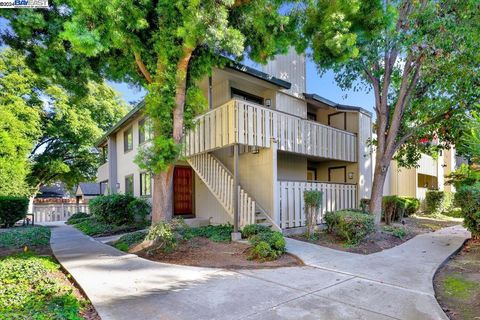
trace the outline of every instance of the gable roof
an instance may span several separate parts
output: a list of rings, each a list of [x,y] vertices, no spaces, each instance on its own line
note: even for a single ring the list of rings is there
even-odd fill
[[[307,100],[307,102],[319,102],[327,105],[333,108],[344,111],[355,111],[364,113],[371,117],[372,117],[372,112],[369,111],[363,108],[357,106],[353,106],[336,103],[326,98],[320,96],[316,94],[312,94],[304,93],[304,95]]]
[[[79,188],[83,195],[87,196],[96,195],[100,195],[100,184],[98,183],[93,183],[83,182],[78,184],[77,192],[78,194]]]
[[[226,58],[226,62],[225,67],[232,70],[238,71],[261,80],[268,82],[282,88],[289,89],[291,88],[291,83],[250,67]],[[96,143],[96,147],[98,147],[107,141],[108,136],[116,132],[120,128],[127,122],[141,112],[145,105],[144,100],[142,100],[126,115],[118,122],[107,131]]]

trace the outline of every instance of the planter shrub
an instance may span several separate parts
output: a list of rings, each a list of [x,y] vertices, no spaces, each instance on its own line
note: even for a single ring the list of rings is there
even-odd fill
[[[306,236],[309,240],[314,236],[315,230],[317,226],[318,217],[320,212],[320,208],[322,204],[322,200],[323,192],[316,190],[309,190],[304,192],[305,215],[306,219]]]
[[[241,231],[243,238],[247,238],[247,239],[253,236],[262,232],[268,232],[272,230],[267,226],[262,225],[258,224],[251,224],[246,226],[245,226]]]
[[[144,220],[146,215],[150,212],[150,205],[145,199],[137,198],[127,194],[112,194],[114,195],[100,196],[90,200],[89,205],[90,212],[95,218],[104,223],[120,225],[129,224]]]
[[[374,218],[372,215],[346,210],[331,212],[327,212],[325,216],[325,220],[328,232],[332,233],[347,241],[348,244],[357,244],[363,240],[367,235],[375,230],[374,222]]]
[[[461,212],[464,219],[464,226],[472,233],[472,237],[478,239],[480,238],[480,182],[470,186],[469,185],[461,186],[457,191],[455,195],[455,204],[461,208]]]
[[[259,233],[250,237],[249,241],[252,246],[248,258],[252,260],[269,261],[278,259],[282,254],[286,252],[286,242],[282,234],[277,231],[273,231],[269,230],[269,231]]]
[[[410,197],[402,197],[400,198],[404,200],[404,216],[406,217],[410,216],[414,214],[419,210],[420,206],[420,200],[416,198]]]
[[[452,194],[449,192],[440,191],[432,190],[428,190],[426,194],[425,203],[427,213],[435,215],[437,214],[441,214],[450,210],[452,206],[452,202],[453,198]]]
[[[0,196],[0,225],[5,225],[3,226],[9,227],[13,226],[18,220],[24,219],[28,211],[29,199],[25,197],[5,196]]]
[[[362,198],[360,201],[360,208],[362,212],[367,213],[369,212],[370,202],[371,200],[368,198]]]
[[[78,221],[79,222],[84,219],[87,218],[92,217],[88,214],[83,212],[79,212],[72,214],[67,220],[66,224],[74,224]]]

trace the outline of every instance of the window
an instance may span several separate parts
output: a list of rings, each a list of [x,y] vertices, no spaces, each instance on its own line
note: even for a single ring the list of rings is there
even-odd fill
[[[123,134],[124,140],[124,153],[133,149],[133,131],[131,126],[130,128],[126,129]]]
[[[139,144],[152,140],[153,136],[153,129],[151,120],[147,118],[145,118],[140,121],[139,122]]]
[[[317,172],[316,168],[312,167],[308,167],[307,170],[307,180],[310,181],[316,181],[317,179]]]
[[[231,94],[232,98],[243,100],[250,102],[251,102],[262,105],[264,104],[264,102],[263,98],[237,89],[233,88],[231,88]]]
[[[128,194],[133,195],[134,193],[134,178],[133,173],[132,175],[126,176],[125,179],[125,194]]]
[[[150,173],[141,173],[140,176],[140,195],[143,196],[151,196],[152,188],[152,178]]]
[[[108,160],[108,148],[107,146],[103,146],[102,148],[101,146],[100,152],[100,156],[101,164],[103,164],[107,162]]]
[[[307,112],[307,119],[313,121],[317,121],[317,115],[315,113],[311,112]]]

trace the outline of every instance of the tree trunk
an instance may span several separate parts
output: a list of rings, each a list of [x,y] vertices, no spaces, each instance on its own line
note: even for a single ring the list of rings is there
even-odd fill
[[[382,208],[382,204],[383,190],[389,165],[384,165],[381,161],[377,161],[375,167],[373,181],[371,196],[369,205],[370,213],[374,215],[376,224],[379,224],[381,220]]]
[[[189,62],[192,56],[193,48],[183,46],[182,55],[178,61],[177,65],[176,78],[175,106],[173,110],[173,130],[172,134],[174,142],[178,144],[182,143],[184,131],[184,108],[186,100],[186,96],[187,74]],[[173,216],[173,180],[174,164],[171,164],[167,170],[154,175],[154,191],[152,199],[152,224],[157,223],[163,220],[170,220]]]
[[[174,167],[172,164],[167,170],[154,175],[154,187],[152,201],[152,224],[158,223],[158,222],[172,219],[173,215],[173,175]]]

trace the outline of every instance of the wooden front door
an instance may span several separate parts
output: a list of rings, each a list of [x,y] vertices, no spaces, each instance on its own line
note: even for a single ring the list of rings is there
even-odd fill
[[[193,215],[193,171],[191,167],[186,167],[178,166],[174,168],[173,184],[174,186],[174,215]]]

